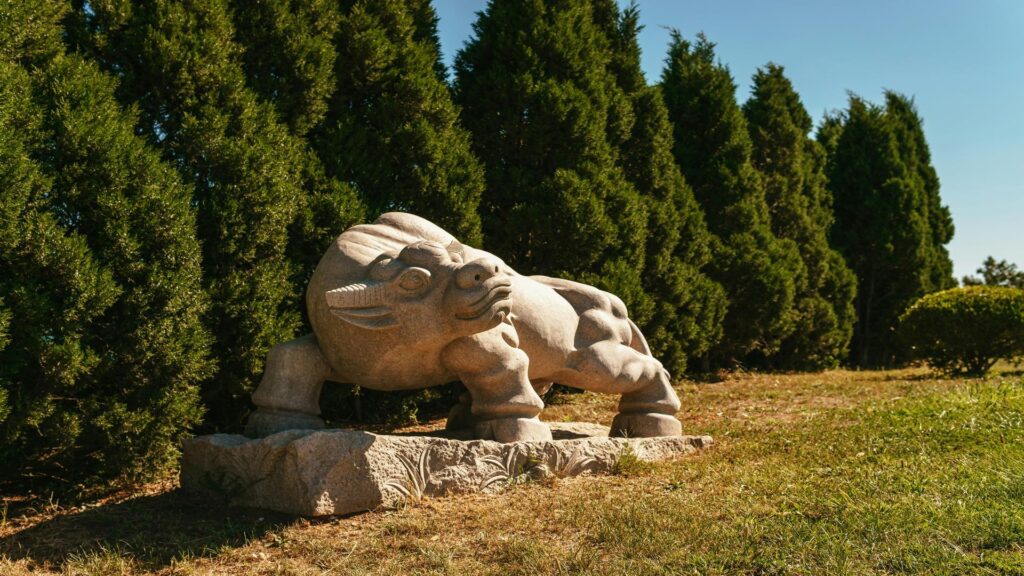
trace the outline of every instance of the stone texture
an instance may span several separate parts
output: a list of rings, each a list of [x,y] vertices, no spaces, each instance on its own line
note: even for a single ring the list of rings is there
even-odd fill
[[[180,481],[184,489],[226,499],[234,504],[308,516],[338,515],[394,506],[402,501],[478,492],[496,492],[516,481],[610,472],[627,450],[643,461],[669,460],[712,444],[709,436],[679,436],[647,438],[609,438],[607,427],[582,423],[551,423],[554,440],[511,443],[463,439],[469,432],[444,432],[433,435],[380,435],[356,430],[290,430],[259,439],[220,434],[192,438],[185,442]]]
[[[674,417],[680,406],[668,373],[651,354],[647,342],[618,297],[589,285],[555,278],[520,275],[494,254],[465,245],[431,222],[411,214],[387,212],[371,224],[357,225],[342,233],[324,254],[311,278],[305,299],[313,334],[277,345],[269,352],[263,378],[252,399],[257,408],[246,429],[248,436],[266,436],[288,429],[321,427],[319,399],[323,381],[353,384],[375,390],[410,390],[461,381],[469,392],[458,425],[473,428],[477,437],[505,442],[550,440],[550,429],[537,418],[544,406],[538,391],[556,383],[585,390],[621,395],[615,433],[637,436],[679,436],[682,427]]]

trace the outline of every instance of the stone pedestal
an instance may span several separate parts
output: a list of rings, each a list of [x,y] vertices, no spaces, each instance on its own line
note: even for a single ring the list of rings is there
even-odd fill
[[[403,501],[475,492],[498,492],[510,483],[553,476],[566,477],[589,473],[609,473],[625,454],[646,461],[668,460],[711,445],[710,436],[679,436],[628,439],[607,437],[608,429],[595,424],[573,423],[551,423],[554,440],[505,444],[483,440],[463,440],[457,432],[440,432],[436,435],[380,435],[356,430],[290,430],[255,440],[239,435],[218,434],[191,438],[184,443],[180,483],[184,489],[226,499],[233,504],[308,516],[340,515],[397,505]]]

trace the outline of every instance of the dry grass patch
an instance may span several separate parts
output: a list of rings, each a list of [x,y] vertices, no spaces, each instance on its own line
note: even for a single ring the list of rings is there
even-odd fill
[[[190,498],[167,486],[151,487],[148,492],[86,509],[54,509],[12,518],[0,530],[0,573],[108,574],[488,574],[867,573],[1024,574],[1024,381],[1016,374],[994,376],[982,381],[935,379],[922,369],[887,372],[836,371],[802,375],[735,374],[718,383],[680,385],[685,430],[716,436],[714,448],[673,462],[630,470],[623,476],[584,477],[514,486],[502,494],[430,500],[398,510],[311,521],[219,506]],[[566,395],[545,411],[544,419],[611,422],[615,399],[587,394]]]

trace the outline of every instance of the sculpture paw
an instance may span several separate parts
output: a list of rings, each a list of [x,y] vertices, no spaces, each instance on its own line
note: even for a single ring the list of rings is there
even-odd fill
[[[254,438],[265,437],[286,430],[319,430],[325,427],[324,421],[316,415],[292,411],[259,408],[250,415],[245,430],[245,435]]]
[[[475,424],[474,429],[476,438],[481,439],[493,440],[504,443],[527,441],[552,441],[552,435],[549,426],[535,418],[502,418],[481,421]]]
[[[672,415],[653,413],[619,413],[613,420],[609,436],[621,436],[634,438],[641,437],[676,436],[681,435],[682,429],[680,421]]]

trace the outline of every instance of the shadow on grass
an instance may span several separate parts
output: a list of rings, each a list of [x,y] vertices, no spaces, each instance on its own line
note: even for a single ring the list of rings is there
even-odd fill
[[[108,504],[74,513],[62,514],[0,539],[0,557],[5,555],[15,561],[23,559],[42,565],[63,565],[71,556],[110,550],[129,555],[142,566],[152,569],[165,567],[174,560],[215,555],[227,548],[238,547],[301,520],[292,516],[257,510],[230,507],[176,490],[159,494],[142,496],[118,503]]]

